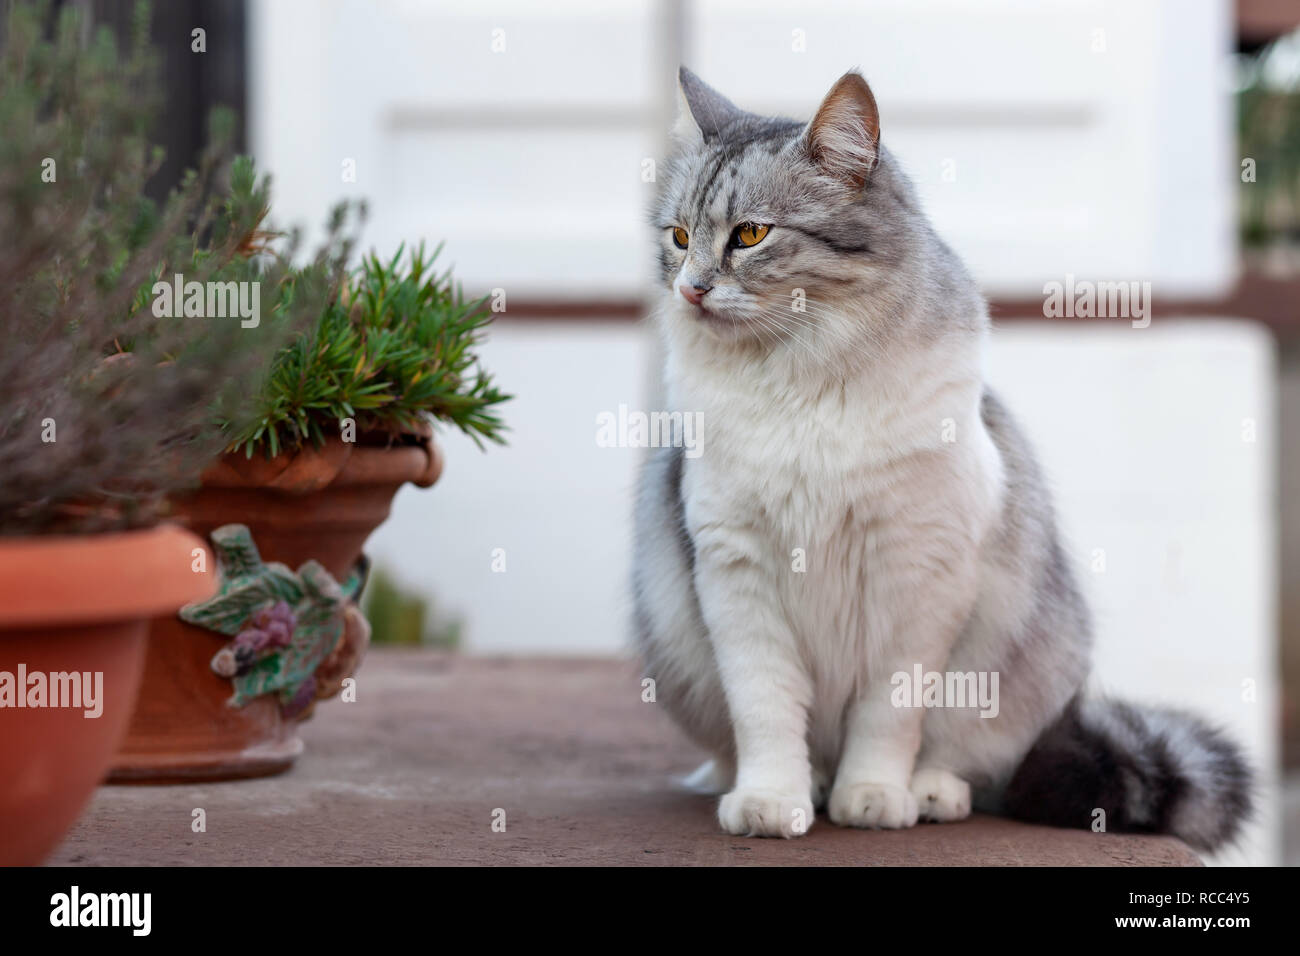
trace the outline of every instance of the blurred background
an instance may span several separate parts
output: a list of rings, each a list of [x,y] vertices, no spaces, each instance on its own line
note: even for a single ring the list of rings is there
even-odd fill
[[[883,140],[914,178],[930,217],[983,283],[996,325],[989,375],[1027,425],[1055,489],[1070,554],[1097,611],[1097,687],[1205,712],[1246,741],[1266,780],[1262,812],[1242,845],[1218,863],[1300,861],[1300,778],[1285,772],[1300,765],[1300,28],[1300,3],[1289,0],[877,0],[849,3],[706,0],[550,0],[203,0],[156,4],[154,32],[165,53],[170,101],[157,131],[170,156],[159,190],[194,160],[208,107],[233,104],[245,119],[242,144],[275,179],[272,219],[279,225],[319,226],[333,200],[364,197],[371,208],[363,244],[389,254],[403,241],[446,242],[442,257],[471,295],[494,294],[502,304],[482,359],[508,392],[509,447],[481,452],[458,435],[445,435],[446,475],[432,491],[404,490],[369,548],[377,569],[366,598],[378,641],[432,643],[470,653],[627,654],[630,495],[640,451],[596,444],[598,415],[656,408],[657,348],[645,319],[652,255],[646,211],[675,107],[675,70],[683,62],[746,109],[806,118],[844,70],[861,67],[881,104]],[[1146,328],[1125,319],[1045,319],[1044,285],[1075,280],[1149,282],[1154,306]],[[100,21],[130,22],[125,0],[83,0]],[[206,51],[192,51],[193,28],[206,30]]]

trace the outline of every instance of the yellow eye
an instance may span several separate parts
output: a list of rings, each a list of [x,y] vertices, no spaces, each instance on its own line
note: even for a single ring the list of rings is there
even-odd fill
[[[687,231],[680,227],[674,227],[672,230],[673,241],[678,248],[687,249],[689,238]]]
[[[770,226],[747,222],[737,227],[734,233],[734,242],[737,247],[749,247],[758,244],[769,232]]]

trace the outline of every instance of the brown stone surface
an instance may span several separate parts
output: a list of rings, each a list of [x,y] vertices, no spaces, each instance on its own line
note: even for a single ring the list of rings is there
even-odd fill
[[[1054,830],[986,817],[898,832],[843,831],[820,818],[807,836],[793,841],[737,839],[719,833],[713,816],[715,800],[678,790],[670,778],[694,768],[702,756],[680,737],[656,705],[642,702],[639,674],[633,665],[613,661],[464,658],[424,651],[374,650],[360,671],[357,703],[323,702],[303,729],[307,750],[293,770],[279,777],[203,785],[101,787],[91,806],[49,862],[68,865],[380,864],[1197,865],[1197,858],[1174,838]],[[495,834],[490,826],[495,808],[505,809],[507,831]],[[193,809],[206,810],[206,833],[191,832]]]

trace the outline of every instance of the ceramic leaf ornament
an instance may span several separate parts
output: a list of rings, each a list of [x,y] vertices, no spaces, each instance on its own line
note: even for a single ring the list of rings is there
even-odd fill
[[[351,597],[317,561],[307,561],[295,572],[279,562],[263,562],[247,526],[232,523],[216,529],[210,537],[218,560],[219,591],[211,600],[187,605],[179,613],[184,621],[234,638],[212,658],[212,671],[231,680],[234,692],[228,703],[237,708],[262,695],[276,692],[287,717],[299,714],[316,699],[316,670],[334,651],[344,633],[346,607]]]

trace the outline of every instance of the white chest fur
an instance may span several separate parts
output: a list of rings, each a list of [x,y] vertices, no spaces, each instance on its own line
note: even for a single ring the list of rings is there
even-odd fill
[[[697,546],[720,562],[747,563],[770,591],[771,603],[817,673],[858,673],[886,651],[915,594],[915,578],[943,549],[975,550],[997,511],[1002,478],[1000,461],[979,417],[981,386],[977,354],[917,352],[909,358],[844,379],[819,378],[793,362],[732,363],[685,344],[670,355],[669,390],[674,409],[700,413],[703,426],[702,454],[686,463],[682,486],[688,526]]]

